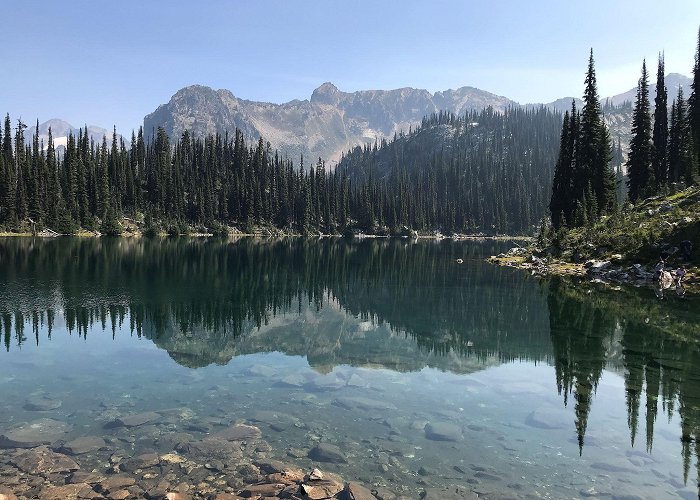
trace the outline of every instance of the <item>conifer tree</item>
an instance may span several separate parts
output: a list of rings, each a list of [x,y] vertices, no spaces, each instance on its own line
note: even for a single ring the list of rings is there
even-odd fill
[[[684,98],[682,87],[679,86],[677,96],[672,106],[671,124],[669,134],[668,158],[669,170],[669,181],[675,183],[683,181],[687,184],[692,180],[692,173],[694,164],[692,138],[689,123],[687,103]]]
[[[564,116],[560,141],[559,155],[555,169],[552,190],[552,195],[549,206],[553,226],[557,229],[566,223],[566,215],[570,213],[569,204],[572,193],[571,185],[572,181],[573,156],[573,152],[569,146],[573,143],[570,136],[571,130],[569,111],[566,111]],[[576,113],[574,100],[572,114]]]
[[[659,54],[656,88],[655,107],[654,114],[653,135],[652,139],[653,145],[652,166],[657,189],[668,182],[668,164],[667,160],[668,138],[668,125],[667,92],[665,84],[665,71],[664,56]]]
[[[632,121],[632,136],[627,164],[629,195],[630,201],[635,202],[641,197],[649,195],[655,182],[652,167],[652,140],[651,119],[649,111],[648,78],[645,61],[642,67],[642,72],[638,85]]]
[[[614,173],[610,167],[611,153],[611,146],[610,137],[604,121],[597,90],[593,53],[591,49],[585,82],[585,87],[579,127],[579,136],[576,151],[576,167],[574,177],[574,194],[576,199],[582,199],[589,183],[599,211],[603,213],[611,211],[614,207],[616,200],[615,178]]]
[[[690,148],[688,155],[692,156],[692,163],[687,167],[692,171],[696,170],[700,162],[700,30],[699,28],[693,71],[691,87],[692,89],[691,94],[688,100],[688,122],[690,138],[688,147]]]

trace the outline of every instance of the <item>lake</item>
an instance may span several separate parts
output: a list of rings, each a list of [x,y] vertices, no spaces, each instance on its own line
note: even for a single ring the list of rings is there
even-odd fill
[[[266,240],[57,238],[53,239],[0,238],[0,476],[0,483],[24,495],[38,495],[47,484],[70,483],[75,465],[41,472],[17,457],[40,444],[69,457],[86,473],[135,477],[126,490],[135,497],[156,487],[163,478],[194,493],[234,491],[261,479],[260,461],[276,459],[309,472],[314,467],[364,485],[381,498],[473,498],[570,498],[574,497],[635,498],[697,497],[700,415],[700,299],[671,293],[660,301],[651,289],[605,288],[595,284],[536,279],[519,270],[492,266],[483,260],[510,247],[508,242],[303,239]],[[147,463],[153,452],[169,458],[157,465]]]

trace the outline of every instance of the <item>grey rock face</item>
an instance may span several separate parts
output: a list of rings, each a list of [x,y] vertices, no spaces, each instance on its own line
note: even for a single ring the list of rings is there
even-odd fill
[[[341,91],[328,81],[315,90],[309,100],[296,100],[281,104],[264,103],[240,99],[227,90],[215,90],[205,86],[195,85],[181,89],[171,99],[144,118],[144,133],[151,137],[158,127],[163,127],[171,138],[179,138],[186,130],[198,137],[216,132],[233,134],[237,127],[248,140],[257,140],[260,135],[275,148],[297,161],[302,153],[312,165],[319,156],[328,162],[337,161],[343,153],[356,146],[392,137],[394,133],[414,127],[427,115],[440,110],[448,110],[458,114],[491,106],[501,111],[516,103],[509,99],[474,88],[468,87],[431,94],[428,90],[410,88],[348,92]]]

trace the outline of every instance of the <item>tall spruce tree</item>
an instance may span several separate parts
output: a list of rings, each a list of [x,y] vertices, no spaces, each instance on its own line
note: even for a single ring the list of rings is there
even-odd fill
[[[576,149],[576,166],[574,176],[573,189],[575,200],[585,200],[589,206],[592,202],[592,198],[585,196],[590,187],[590,191],[595,198],[598,214],[609,212],[616,206],[616,194],[615,175],[610,165],[612,155],[611,140],[605,124],[597,90],[593,53],[591,48],[587,73],[585,79],[584,102],[580,117],[578,143]]]
[[[694,152],[691,129],[689,125],[688,106],[683,94],[682,88],[679,86],[677,97],[672,106],[672,117],[669,135],[669,148],[668,152],[669,174],[669,180],[672,182],[682,182],[687,185],[693,182],[693,174],[695,170],[695,163]]]
[[[642,73],[638,83],[636,98],[632,121],[632,136],[627,164],[629,195],[630,201],[635,202],[641,197],[648,196],[655,182],[652,167],[652,132],[649,108],[648,75],[645,62],[643,62]]]
[[[652,144],[653,142],[653,151],[652,162],[656,189],[667,183],[668,179],[668,164],[667,160],[668,138],[668,120],[667,97],[667,90],[665,84],[665,66],[663,54],[660,53],[658,63],[654,117],[653,132]]]
[[[693,70],[693,74],[691,86],[692,90],[691,94],[688,100],[688,121],[690,137],[689,146],[690,150],[688,153],[692,159],[692,164],[687,166],[691,171],[695,172],[700,164],[700,29],[699,29]]]
[[[574,153],[572,147],[575,143],[575,139],[572,141],[572,129],[571,122],[576,120],[575,100],[572,105],[572,109],[571,116],[567,110],[564,116],[560,141],[559,154],[555,168],[552,190],[552,194],[549,206],[553,226],[557,229],[566,223],[570,214],[570,202],[572,194],[573,167]]]

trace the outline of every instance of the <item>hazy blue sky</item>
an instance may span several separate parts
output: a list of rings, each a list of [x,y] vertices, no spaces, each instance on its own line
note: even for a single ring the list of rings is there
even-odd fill
[[[1,66],[0,77],[0,113],[29,122],[58,117],[77,125],[94,124],[128,133],[142,123],[143,116],[167,101],[179,88],[196,83],[229,89],[238,97],[275,102],[309,98],[313,89],[329,80],[342,90],[387,89],[409,86],[435,91],[470,85],[524,102],[547,102],[563,96],[581,95],[589,48],[593,46],[601,96],[620,93],[635,86],[644,57],[655,75],[657,52],[665,50],[667,71],[691,74],[700,20],[700,0],[639,0],[343,1],[322,0],[188,1],[114,0],[110,2],[78,1],[1,0],[0,5]]]

